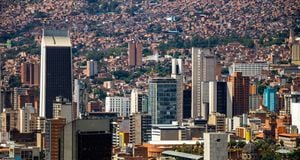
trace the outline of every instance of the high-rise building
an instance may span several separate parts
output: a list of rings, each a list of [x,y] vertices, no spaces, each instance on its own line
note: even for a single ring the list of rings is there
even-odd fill
[[[215,75],[216,60],[214,55],[211,55],[210,50],[206,49],[192,48],[192,111],[191,115],[194,119],[195,118],[201,115],[201,104],[202,106],[201,98],[201,82],[204,81],[215,81],[216,78]]]
[[[155,124],[171,124],[172,121],[174,121],[178,120],[177,113],[177,80],[172,78],[157,78],[149,80],[149,112],[152,116],[152,123]]]
[[[191,97],[192,93],[192,90],[189,88],[185,89],[183,91],[183,119],[187,119],[191,118],[191,108],[192,106],[191,107],[192,98],[191,100],[192,96]]]
[[[60,160],[59,151],[61,131],[66,123],[66,120],[63,118],[56,118],[54,119],[50,119],[46,120],[45,129],[46,127],[45,138],[45,156],[47,160]]]
[[[181,125],[182,121],[183,107],[183,72],[182,59],[172,59],[172,72],[171,77],[175,79],[176,79],[177,83],[177,92],[176,90],[177,96],[177,117],[178,121]]]
[[[13,109],[16,110],[20,109],[20,108],[24,107],[25,103],[30,103],[34,104],[35,97],[34,96],[34,90],[31,88],[14,88],[14,105]]]
[[[263,97],[264,105],[265,106],[267,107],[269,111],[274,112],[276,112],[276,89],[271,87],[266,87],[268,88],[264,89]]]
[[[72,102],[72,54],[71,49],[72,47],[70,37],[68,32],[64,31],[44,30],[42,39],[41,48],[41,68],[40,97],[40,117],[52,118],[53,117],[52,113],[53,109],[52,108],[52,104],[56,96],[61,96],[68,99]]]
[[[151,140],[151,128],[152,120],[151,115],[146,114],[142,113],[135,113],[131,115],[130,116],[130,128],[129,139],[129,143],[137,145],[141,145],[144,143],[142,142],[147,142]]]
[[[225,82],[220,81],[216,82],[213,81],[209,82],[209,114],[216,112],[221,113],[227,115],[227,83]]]
[[[88,159],[92,160],[93,159],[111,160],[112,154],[112,124],[110,118],[104,118],[102,119],[78,119],[71,122],[65,125],[62,130],[62,134],[60,142],[61,142],[60,149],[60,159],[69,160],[77,160]]]
[[[228,135],[225,133],[204,133],[204,160],[227,160],[228,158],[228,148],[227,150],[228,144]]]
[[[73,98],[73,102],[76,107],[76,117],[79,118],[86,112],[86,107],[85,107],[87,104],[87,93],[85,91],[85,85],[83,81],[78,79],[75,79],[74,82],[74,87]]]
[[[21,67],[20,71],[21,75],[21,80],[22,84],[27,85],[34,86],[38,86],[40,82],[40,65],[38,64],[27,62],[23,62],[25,63],[21,63]]]
[[[96,61],[90,60],[88,62],[87,60],[87,64],[86,73],[89,78],[90,77],[98,74],[98,65]]]
[[[60,96],[57,96],[54,102],[53,103],[53,118],[64,118],[66,119],[66,123],[68,123],[72,121],[73,120],[72,113],[73,113],[72,110],[72,104],[69,100],[64,98]]]
[[[292,64],[299,65],[300,65],[300,44],[294,43],[296,44],[293,44],[291,49],[292,57]]]
[[[290,113],[291,109],[291,103],[294,102],[300,102],[300,92],[291,92],[291,94],[288,94],[284,95],[284,107],[285,105],[284,111],[288,114]]]
[[[231,84],[228,84],[230,88],[229,87],[231,98],[232,104],[232,108],[233,116],[241,115],[244,113],[248,113],[249,109],[249,77],[244,77],[241,72],[236,72],[228,78],[228,82]]]
[[[133,89],[131,93],[130,106],[131,104],[131,113],[143,113],[148,112],[147,107],[147,102],[148,97],[146,93],[144,93],[141,91],[137,89]]]
[[[19,119],[20,123],[19,121],[20,126],[19,126],[20,128],[19,129],[20,133],[30,133],[32,132],[30,124],[31,120],[31,116],[34,112],[34,109],[31,103],[26,103],[24,108],[20,109],[19,110]]]
[[[130,113],[130,98],[128,97],[120,97],[114,96],[116,97],[106,97],[105,102],[105,112],[114,112],[118,113],[119,116],[125,117],[129,117]]]
[[[132,42],[128,43],[128,65],[131,66],[141,66],[142,64],[142,43],[135,42]]]

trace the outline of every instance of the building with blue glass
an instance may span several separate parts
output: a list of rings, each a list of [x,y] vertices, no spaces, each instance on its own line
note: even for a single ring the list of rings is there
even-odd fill
[[[267,87],[264,91],[263,98],[264,106],[266,106],[268,110],[272,112],[276,112],[276,89],[271,87]]]

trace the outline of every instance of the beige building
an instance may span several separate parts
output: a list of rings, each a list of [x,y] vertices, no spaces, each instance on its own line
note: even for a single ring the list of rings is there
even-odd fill
[[[293,44],[291,48],[292,58],[292,64],[299,65],[300,65],[300,44]]]
[[[216,63],[215,56],[211,54],[209,49],[192,48],[192,111],[191,115],[193,118],[197,117],[201,115],[201,108],[203,104],[202,105],[201,98],[201,82],[206,81],[215,81],[216,79],[215,73]]]

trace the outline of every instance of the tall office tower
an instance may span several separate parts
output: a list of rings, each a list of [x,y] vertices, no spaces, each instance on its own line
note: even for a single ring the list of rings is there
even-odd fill
[[[264,105],[265,106],[267,107],[269,111],[274,112],[276,112],[276,92],[275,88],[269,87],[267,87],[264,91],[263,95],[263,99]]]
[[[257,92],[257,88],[256,84],[250,84],[249,93],[249,110],[255,110],[259,107],[260,103],[260,99],[259,99],[260,97]]]
[[[191,118],[191,106],[192,108],[191,104],[192,100],[191,101],[192,90],[189,88],[185,89],[183,91],[183,119],[187,119]]]
[[[59,152],[61,131],[66,123],[66,120],[63,118],[53,118],[55,119],[50,119],[46,120],[45,126],[46,130],[45,135],[45,154],[46,160],[58,160],[60,159]]]
[[[227,83],[225,82],[220,81],[216,82],[213,81],[209,82],[209,114],[216,112],[227,115],[227,91]]]
[[[177,102],[177,117],[178,121],[181,125],[182,121],[183,113],[183,77],[182,73],[183,73],[182,59],[172,59],[172,72],[171,77],[175,79],[176,79],[177,83]]]
[[[228,158],[228,152],[227,148],[228,144],[228,135],[225,133],[204,133],[204,160],[227,160]]]
[[[88,97],[86,92],[85,91],[85,85],[83,81],[78,79],[75,79],[74,81],[74,85],[73,100],[76,110],[76,118],[81,118],[81,117],[86,111],[87,99]]]
[[[107,160],[111,160],[112,154],[112,126],[110,118],[105,118],[101,119],[78,119],[71,122],[67,124],[63,127],[62,134],[60,142],[61,142],[60,149],[60,158],[66,160],[80,160],[87,159],[94,160],[98,159]]]
[[[147,142],[151,140],[151,128],[152,120],[151,115],[146,114],[142,113],[135,113],[131,115],[130,116],[130,126],[129,139],[129,143],[136,145],[141,145],[144,143],[142,142]]]
[[[38,86],[40,82],[40,65],[38,64],[27,62],[23,62],[25,63],[21,63],[21,70],[20,68],[21,75],[21,80],[22,84],[27,85],[34,86]]]
[[[248,113],[249,109],[249,77],[244,77],[241,72],[236,72],[228,78],[229,86],[232,88],[229,88],[232,102],[232,108],[233,116],[236,116],[241,115],[244,113]]]
[[[88,62],[87,60],[87,64],[86,73],[89,78],[90,77],[98,74],[98,65],[96,61],[90,60]]]
[[[147,107],[148,96],[144,93],[141,91],[137,89],[133,89],[131,93],[130,106],[131,104],[131,113],[144,113],[148,112]]]
[[[68,100],[72,101],[72,63],[71,42],[68,31],[62,31],[44,30],[43,35],[41,46],[41,71],[40,94],[40,117],[52,118],[53,117],[52,113],[53,109],[52,108],[52,104],[56,96],[61,96],[68,99]]]
[[[24,108],[20,109],[19,110],[19,122],[20,126],[19,126],[20,128],[19,129],[20,133],[30,133],[32,132],[30,124],[31,120],[31,116],[34,112],[34,109],[31,103],[26,103]]]
[[[128,97],[120,97],[114,96],[116,97],[106,97],[105,102],[105,112],[114,112],[118,113],[119,116],[124,117],[129,117],[130,113],[130,98]]]
[[[142,64],[142,43],[138,43],[133,41],[133,42],[128,43],[128,65],[131,66],[141,66]]]
[[[201,97],[201,82],[204,81],[215,81],[215,71],[216,63],[215,56],[210,54],[210,50],[206,49],[192,48],[192,111],[191,115],[194,119],[195,118],[201,115],[201,104],[202,106]]]
[[[180,117],[177,117],[177,83],[176,79],[170,78],[155,78],[149,80],[149,112],[151,116],[152,114],[152,123],[155,124],[171,124],[172,121],[178,121]]]
[[[292,64],[299,65],[300,65],[300,44],[299,43],[297,44],[293,44],[291,49],[292,57]]]
[[[69,100],[64,98],[60,96],[57,96],[54,102],[53,103],[53,118],[64,118],[66,119],[66,123],[68,123],[72,121],[73,120],[72,113],[73,113],[72,110],[72,104]]]

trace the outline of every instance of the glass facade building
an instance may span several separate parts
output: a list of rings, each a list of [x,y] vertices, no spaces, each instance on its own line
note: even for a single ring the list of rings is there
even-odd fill
[[[56,97],[56,96],[60,96],[69,100],[72,101],[72,64],[71,43],[70,38],[67,31],[44,31],[42,42],[41,51],[41,74],[40,97],[40,117],[52,118],[53,116],[52,112],[53,108],[52,104]]]
[[[172,122],[177,120],[177,91],[177,83],[176,79],[168,78],[158,78],[154,79],[149,80],[149,112],[152,116],[152,123],[155,124],[171,124]]]

